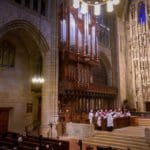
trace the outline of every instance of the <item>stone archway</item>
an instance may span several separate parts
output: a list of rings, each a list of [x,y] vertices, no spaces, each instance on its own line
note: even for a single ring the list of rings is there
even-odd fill
[[[19,48],[24,50],[23,54],[19,56],[24,56],[24,58],[26,54],[26,59],[24,59],[24,61],[28,59],[32,54],[32,53],[36,53],[38,48],[38,52],[41,53],[43,60],[43,75],[45,79],[45,83],[43,84],[42,91],[42,109],[41,130],[41,134],[45,135],[46,137],[49,131],[49,123],[51,122],[55,122],[57,113],[57,97],[58,93],[57,84],[57,66],[57,59],[55,57],[56,54],[51,52],[49,47],[50,47],[45,39],[37,28],[29,22],[28,22],[24,20],[16,20],[10,22],[6,24],[1,28],[0,29],[0,40],[6,40],[10,42],[15,46],[19,45],[18,46]],[[21,100],[23,101],[18,103],[18,107],[16,107],[17,111],[20,116],[19,117],[15,116],[13,109],[10,115],[10,121],[9,121],[12,126],[9,127],[9,130],[18,132],[22,132],[23,131],[27,121],[31,122],[32,118],[28,118],[25,122],[25,120],[19,121],[15,126],[15,122],[20,119],[27,115],[25,112],[25,105],[26,101],[23,100],[24,98]],[[2,107],[14,107],[9,105],[11,105],[11,103],[11,98],[4,97],[9,101],[4,104],[1,103]],[[25,82],[23,87],[30,86],[30,85],[26,83]],[[28,71],[30,70],[26,70],[25,74],[28,76]],[[17,95],[15,98],[15,91],[13,100],[17,99]],[[23,112],[19,113],[20,109],[24,110]],[[22,83],[25,80],[21,79],[20,79]],[[28,97],[30,94],[29,89],[28,91]],[[0,97],[0,102],[4,102],[1,99]],[[22,92],[18,92],[20,96]],[[31,98],[27,98],[30,102]],[[28,90],[26,89],[22,89],[22,91],[24,90]],[[14,81],[14,85],[15,83],[15,79]],[[21,86],[18,88],[22,88]],[[27,66],[24,67],[27,68]],[[27,53],[24,52],[26,51]],[[17,80],[19,79],[18,77]]]
[[[43,56],[45,52],[46,53],[49,49],[48,43],[47,42],[43,36],[42,35],[41,31],[40,31],[35,27],[37,26],[35,26],[29,22],[24,20],[15,20],[10,22],[9,22],[5,24],[4,24],[2,28],[0,28],[0,38],[8,32],[12,31],[13,30],[23,30],[27,32],[28,33],[30,33],[30,35],[32,38],[40,48],[38,48],[42,51],[41,52]]]

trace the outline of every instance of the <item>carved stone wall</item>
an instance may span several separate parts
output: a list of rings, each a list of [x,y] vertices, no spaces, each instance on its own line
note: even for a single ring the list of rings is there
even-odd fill
[[[149,36],[148,17],[147,4],[148,0],[145,0],[141,1],[132,1],[129,7],[129,19],[127,22],[126,28],[127,34],[127,41],[126,41],[128,45],[127,50],[127,64],[128,68],[130,71],[128,73],[128,77],[132,79],[132,82],[128,82],[128,86],[134,91],[130,91],[130,95],[132,92],[132,97],[134,102],[134,106],[137,110],[138,111],[145,111],[145,102],[150,101],[150,66],[149,68],[150,60],[150,52],[149,43],[150,45]]]
[[[119,70],[118,72],[120,77],[119,82],[120,92],[119,97],[121,101],[120,102],[125,99],[128,99],[130,106],[130,108],[135,109],[138,111],[146,111],[146,102],[150,102],[150,73],[149,75],[150,70],[149,63],[150,65],[149,33],[149,23],[148,12],[149,6],[148,4],[149,0],[144,0],[142,1],[138,0],[134,0],[130,2],[127,2],[126,0],[126,4],[124,8],[122,17],[118,18],[118,57]]]

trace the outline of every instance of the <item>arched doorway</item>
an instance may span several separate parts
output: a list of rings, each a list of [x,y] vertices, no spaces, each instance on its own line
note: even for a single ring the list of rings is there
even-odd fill
[[[41,34],[34,26],[27,22],[23,21],[14,21],[4,26],[4,28],[0,30],[0,51],[1,55],[0,60],[0,94],[1,92],[0,101],[0,110],[7,110],[8,118],[7,124],[8,128],[5,128],[6,131],[23,132],[26,126],[32,125],[36,121],[41,121],[41,112],[42,86],[38,84],[33,85],[31,81],[34,76],[42,75],[43,57],[46,50],[46,45]]]

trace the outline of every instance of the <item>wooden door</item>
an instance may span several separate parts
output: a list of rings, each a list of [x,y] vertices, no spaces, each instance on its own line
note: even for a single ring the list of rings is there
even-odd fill
[[[9,114],[9,110],[5,109],[7,110],[3,109],[0,109],[0,133],[8,131],[8,126]]]
[[[146,111],[149,112],[150,112],[150,102],[146,102]]]

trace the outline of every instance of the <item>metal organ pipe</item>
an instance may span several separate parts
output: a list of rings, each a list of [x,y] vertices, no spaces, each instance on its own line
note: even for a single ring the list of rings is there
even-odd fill
[[[84,55],[88,54],[87,53],[87,32],[88,28],[87,23],[87,15],[84,15]]]
[[[66,20],[64,19],[62,20],[61,21],[61,42],[66,42],[66,31],[67,33],[66,28]]]
[[[82,45],[82,34],[80,30],[78,28],[78,53],[81,53]]]
[[[92,50],[92,55],[95,56],[95,26],[92,26],[92,34],[91,32],[92,36],[92,48],[93,52]]]
[[[78,48],[79,50],[78,43],[78,27],[76,23],[75,26],[75,39],[76,51],[78,54]]]
[[[70,12],[70,46],[74,46],[75,44],[75,31],[76,23],[74,18],[72,14]]]

